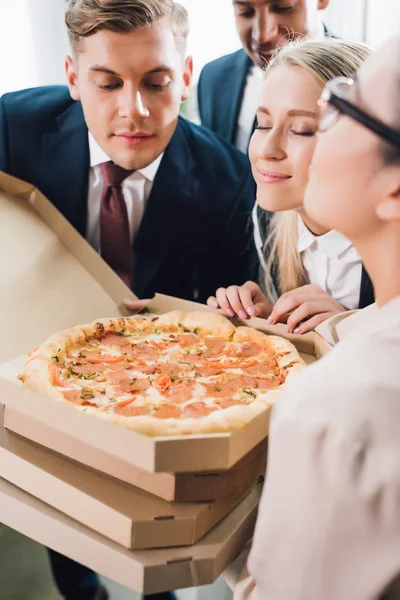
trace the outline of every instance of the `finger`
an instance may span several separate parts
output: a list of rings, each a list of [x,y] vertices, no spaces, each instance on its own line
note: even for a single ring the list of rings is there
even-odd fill
[[[227,295],[227,290],[224,288],[219,288],[216,293],[216,298],[219,305],[222,310],[231,318],[235,316],[235,312],[232,309],[228,300]]]
[[[325,313],[321,313],[316,315],[300,324],[297,328],[294,329],[293,333],[298,334],[303,334],[315,330],[315,328],[323,322],[328,319],[336,313],[327,312]]]
[[[212,296],[210,296],[207,301],[207,305],[213,308],[218,309],[220,308],[220,306],[216,298]]]
[[[227,290],[227,296],[230,304],[232,308],[235,312],[241,319],[245,319],[250,318],[248,314],[240,299],[239,290],[238,286],[230,286]]]
[[[260,308],[256,306],[255,302],[255,298],[259,297],[264,298],[264,297],[258,285],[253,282],[248,282],[242,286],[239,290],[239,295],[240,301],[244,309],[248,315],[252,317],[260,315]]]
[[[124,299],[123,301],[123,305],[127,308],[133,312],[139,312],[147,308],[151,300],[150,299],[134,300],[128,299]]]
[[[318,307],[318,303],[305,302],[290,314],[287,319],[287,329],[289,333],[292,333],[297,326],[304,320],[318,313],[324,312],[322,308]]]
[[[304,301],[301,295],[297,294],[297,289],[296,291],[290,292],[280,297],[275,304],[268,320],[269,323],[274,324],[281,320],[284,315],[293,311],[301,305]]]

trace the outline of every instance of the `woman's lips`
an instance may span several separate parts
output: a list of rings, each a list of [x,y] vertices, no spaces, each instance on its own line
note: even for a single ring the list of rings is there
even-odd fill
[[[279,183],[283,183],[292,177],[290,175],[274,172],[269,172],[261,171],[257,168],[257,180],[262,183],[266,183],[270,184],[275,183],[275,184]]]

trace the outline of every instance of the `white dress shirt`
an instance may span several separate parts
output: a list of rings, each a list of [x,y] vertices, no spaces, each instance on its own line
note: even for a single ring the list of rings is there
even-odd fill
[[[256,116],[257,109],[260,105],[262,86],[264,75],[263,71],[258,66],[252,66],[247,76],[243,98],[239,115],[235,142],[235,146],[247,155],[249,143],[253,130],[254,121]]]
[[[338,232],[333,230],[321,236],[315,236],[305,225],[298,215],[298,238],[297,245],[298,251],[301,255],[303,264],[307,274],[309,282],[317,285],[345,307],[352,310],[358,308],[360,299],[362,268],[362,261],[357,251],[348,239]],[[257,203],[252,212],[254,231],[254,240],[260,261],[265,270],[265,260],[263,252],[263,244],[257,214]]]
[[[127,208],[132,243],[133,243],[141,223],[145,208],[146,203],[150,195],[155,177],[163,157],[163,153],[155,161],[145,168],[136,171],[124,180],[122,184],[122,189]],[[100,252],[100,217],[101,199],[103,188],[103,179],[100,164],[111,160],[104,151],[98,144],[91,133],[89,133],[90,166],[89,175],[88,198],[88,217],[86,238],[96,251]]]
[[[307,369],[292,382],[274,407],[270,430],[267,475],[248,564],[235,586],[235,600],[381,600],[398,600],[400,596],[400,372],[399,365],[400,345],[400,296],[380,308],[375,307],[374,319],[370,318],[371,311],[359,311],[357,326],[325,357]],[[230,570],[230,583],[235,585],[234,564]],[[235,564],[239,569],[244,557]]]
[[[321,236],[315,236],[305,225],[298,215],[298,251],[302,258],[302,262],[308,276],[310,283],[318,285],[332,297],[347,308],[352,310],[358,308],[360,299],[362,268],[362,261],[357,251],[348,239],[337,231],[333,230]]]

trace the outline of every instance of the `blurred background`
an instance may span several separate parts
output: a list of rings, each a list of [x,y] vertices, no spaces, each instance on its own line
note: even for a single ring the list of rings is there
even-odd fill
[[[65,0],[0,0],[0,57],[13,56],[13,61],[2,60],[0,66],[0,95],[6,92],[39,85],[64,83],[63,58],[68,51],[68,45],[63,23]],[[341,37],[366,42],[374,46],[378,45],[395,32],[400,30],[400,0],[331,0],[331,5],[324,13],[324,20],[331,31]],[[189,49],[195,60],[195,83],[198,78],[202,67],[211,60],[238,49],[240,45],[234,26],[232,0],[180,0],[189,12],[192,24]]]

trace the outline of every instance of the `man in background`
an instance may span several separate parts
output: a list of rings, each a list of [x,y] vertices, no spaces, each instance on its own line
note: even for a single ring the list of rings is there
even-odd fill
[[[0,100],[0,170],[34,184],[93,246],[139,298],[149,298],[157,292],[203,302],[218,287],[253,279],[257,269],[257,260],[252,238],[250,215],[255,197],[255,188],[247,158],[209,131],[179,118],[180,103],[188,97],[192,74],[192,59],[186,56],[187,12],[172,0],[69,0],[65,16],[73,53],[65,60],[68,86],[37,88],[5,95]],[[61,595],[67,600],[104,600],[109,596],[94,572],[54,552],[50,552],[53,573]],[[159,600],[173,598],[172,593],[150,596]]]
[[[198,105],[202,124],[220,135],[243,152],[247,153],[249,142],[255,126],[255,118],[263,76],[262,70],[278,47],[299,36],[322,37],[330,34],[319,18],[318,11],[327,8],[330,0],[233,0],[233,5],[237,30],[244,49],[218,59],[206,65],[201,73],[198,88]]]

